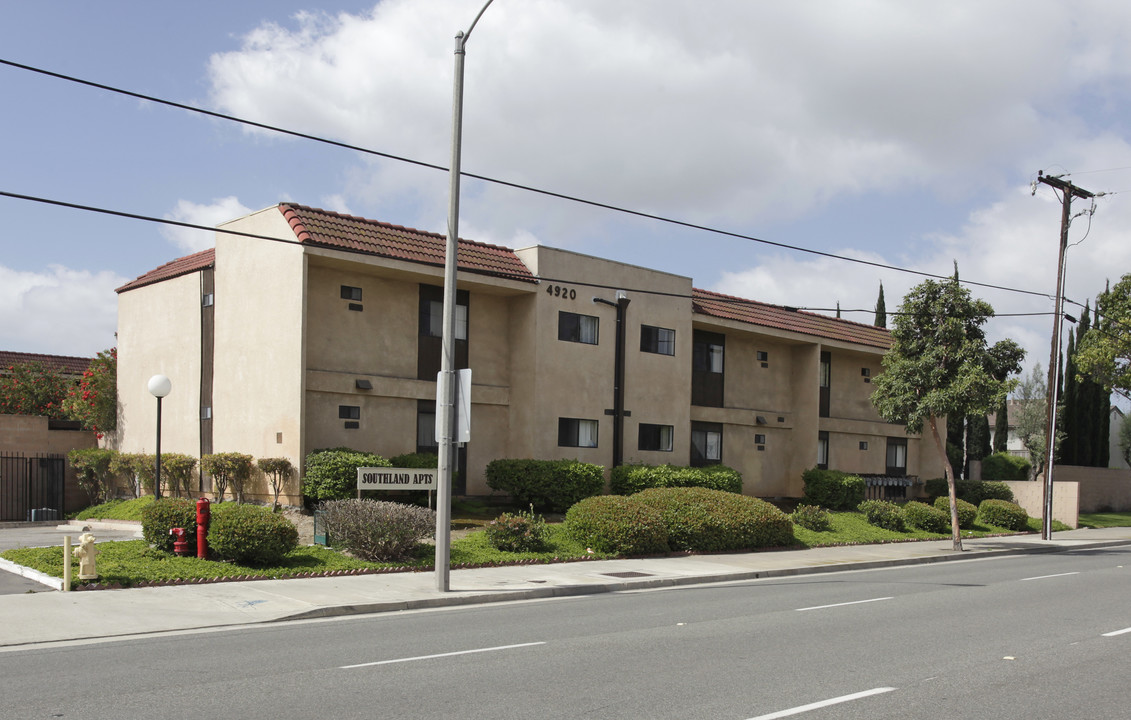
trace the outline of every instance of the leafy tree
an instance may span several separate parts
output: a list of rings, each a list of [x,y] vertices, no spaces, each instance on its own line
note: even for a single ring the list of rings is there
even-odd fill
[[[227,453],[207,454],[201,457],[201,468],[213,478],[213,488],[218,502],[223,502],[226,490],[230,484],[237,503],[242,503],[245,484],[250,477],[254,459],[251,455],[231,452]]]
[[[260,458],[257,462],[257,466],[267,479],[273,491],[273,510],[278,510],[278,497],[284,485],[294,473],[295,468],[288,458]]]
[[[1045,375],[1039,363],[1032,368],[1029,376],[1019,383],[1015,397],[1017,401],[1018,411],[1015,421],[1019,440],[1030,454],[1031,468],[1031,480],[1036,478],[1046,464],[1047,422],[1047,414],[1048,402]],[[1063,440],[1064,432],[1058,429],[1055,440],[1059,446]]]
[[[883,360],[884,372],[875,379],[872,401],[880,415],[887,421],[905,423],[908,434],[930,431],[940,457],[946,458],[946,452],[936,420],[942,416],[985,414],[989,408],[997,406],[1016,382],[1005,378],[1018,371],[1024,352],[1015,342],[1006,339],[988,347],[982,326],[994,313],[988,302],[971,298],[970,291],[959,284],[957,277],[944,281],[927,280],[915,287],[905,296],[892,330],[893,344]],[[948,459],[944,467],[950,498],[953,543],[955,551],[962,549],[957,511],[954,469]]]
[[[53,369],[38,361],[10,365],[0,378],[0,414],[45,416],[54,419],[63,419],[65,415],[63,402],[68,390],[68,380],[57,370]]]
[[[1063,423],[1061,423],[1065,437],[1058,449],[1057,462],[1068,465],[1077,465],[1077,449],[1079,442],[1078,420],[1080,415],[1079,408],[1079,385],[1076,381],[1075,344],[1073,329],[1069,329],[1064,370],[1063,396],[1061,395],[1063,406]]]
[[[115,347],[97,354],[77,384],[71,387],[63,401],[63,407],[67,417],[81,422],[84,428],[93,431],[100,440],[106,433],[116,429],[117,413],[116,370],[117,366],[117,352]]]
[[[997,411],[995,419],[995,426],[992,444],[993,453],[1003,453],[1008,451],[1008,437],[1009,419],[1008,415],[1007,400],[1003,399]]]
[[[875,312],[874,325],[878,327],[887,328],[887,318],[883,287],[881,282],[879,286],[879,291],[877,300],[875,306]]]
[[[150,454],[136,453],[118,453],[111,462],[110,470],[113,474],[126,477],[135,498],[139,497],[144,489],[152,495],[155,478],[155,456]]]
[[[985,414],[977,414],[968,417],[966,423],[966,465],[965,478],[971,478],[969,469],[971,461],[980,461],[990,454],[990,434],[988,420]]]
[[[1097,300],[1097,319],[1094,332],[1089,332],[1086,338],[1081,338],[1076,356],[1076,364],[1079,373],[1091,378],[1108,389],[1119,393],[1125,397],[1131,397],[1131,274],[1125,274],[1117,284],[1101,294]]]
[[[188,455],[177,453],[162,453],[161,461],[162,465],[162,477],[172,496],[189,498],[193,495],[192,483],[197,465],[197,459]]]

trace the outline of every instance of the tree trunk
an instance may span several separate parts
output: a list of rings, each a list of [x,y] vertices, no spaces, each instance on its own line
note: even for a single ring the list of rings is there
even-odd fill
[[[961,536],[957,513],[957,504],[956,487],[953,468],[946,454],[944,444],[938,432],[935,416],[930,416],[927,420],[938,452],[945,462],[944,469],[948,486],[949,498],[950,503],[953,550],[959,552],[963,551],[961,540]]]

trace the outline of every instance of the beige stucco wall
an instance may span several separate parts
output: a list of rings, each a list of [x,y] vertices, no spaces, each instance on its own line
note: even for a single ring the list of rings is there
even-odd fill
[[[1078,527],[1078,517],[1080,512],[1081,488],[1080,483],[1068,481],[1064,482],[1056,481],[1053,485],[1053,519],[1061,522],[1072,528]],[[1013,493],[1015,501],[1032,517],[1044,518],[1044,482],[1012,481],[1005,483]]]
[[[162,402],[162,451],[182,453],[196,457],[200,454],[199,418],[200,414],[201,339],[201,281],[199,271],[190,274],[123,292],[118,295],[118,357],[117,380],[119,402],[118,449],[124,452],[154,453],[156,443],[156,400],[146,388],[152,375],[163,374],[171,380],[172,390]]]
[[[48,418],[40,416],[0,415],[0,452],[21,454],[27,457],[52,454],[65,455],[73,449],[83,449],[96,447],[98,442],[91,431],[50,430]],[[78,484],[76,475],[70,464],[66,462],[64,489],[64,512],[72,512],[87,506],[90,502],[88,497]]]
[[[1054,486],[1062,482],[1074,482],[1079,484],[1079,511],[1083,513],[1131,511],[1131,470],[1060,465],[1053,469]]]

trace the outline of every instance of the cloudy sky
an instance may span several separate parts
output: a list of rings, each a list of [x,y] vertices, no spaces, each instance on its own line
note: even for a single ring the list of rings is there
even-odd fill
[[[785,3],[751,0],[495,0],[468,41],[463,165],[464,171],[760,239],[937,274],[950,274],[957,260],[963,279],[1053,294],[1061,207],[1051,187],[1032,185],[1041,169],[1104,196],[1072,224],[1066,296],[1081,303],[1131,267],[1131,4],[1109,2],[832,0]],[[2,59],[444,167],[449,159],[454,35],[469,26],[483,0],[201,0],[191,4],[41,0],[6,6]],[[286,200],[439,232],[446,228],[447,177],[444,172],[258,130],[0,65],[5,120],[0,142],[0,191],[210,225]],[[688,228],[468,179],[462,201],[461,236],[512,247],[545,244],[692,276],[697,287],[803,308],[843,307],[846,318],[869,323],[881,280],[890,312],[920,277]],[[5,229],[0,245],[0,349],[88,356],[114,344],[117,286],[169,260],[209,246],[212,235],[0,196]],[[1026,365],[1048,362],[1051,315],[997,317],[988,325],[993,338],[1011,337],[1030,350]],[[1050,313],[1051,298],[975,287],[1001,314]]]

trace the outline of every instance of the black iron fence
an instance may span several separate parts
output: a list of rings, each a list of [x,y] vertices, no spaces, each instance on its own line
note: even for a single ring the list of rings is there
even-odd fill
[[[60,454],[40,454],[29,456],[19,453],[1,452],[0,457],[0,521],[56,520],[62,517],[64,510],[65,456]]]

